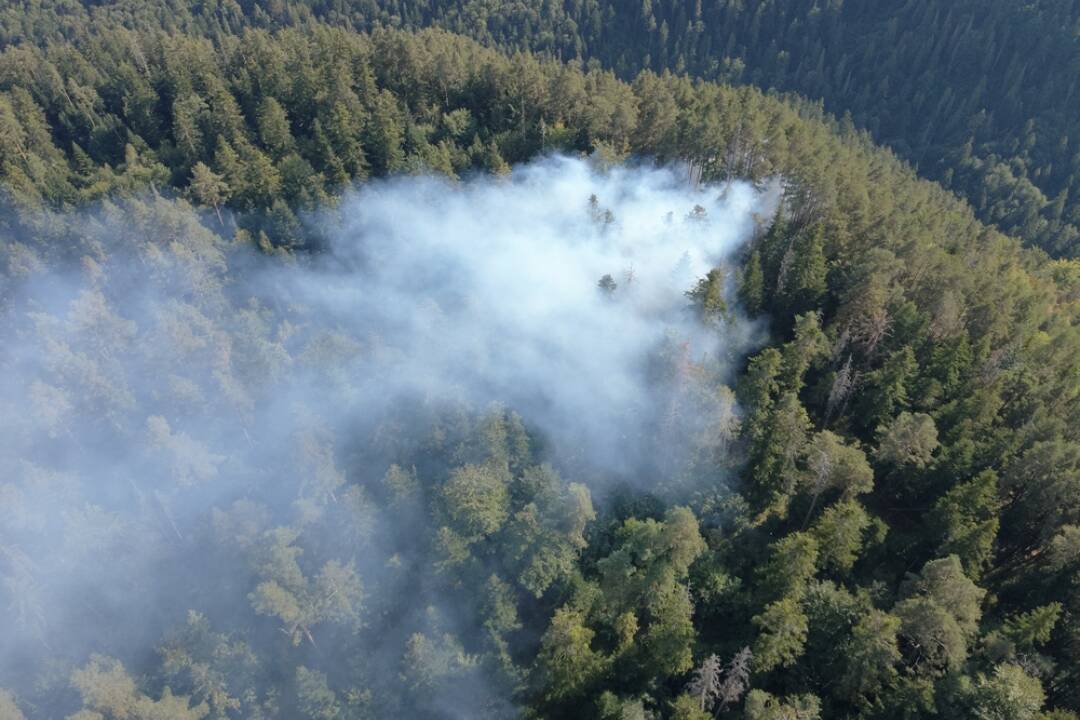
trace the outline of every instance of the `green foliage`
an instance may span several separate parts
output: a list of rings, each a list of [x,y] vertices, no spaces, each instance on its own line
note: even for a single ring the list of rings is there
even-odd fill
[[[687,292],[687,296],[696,308],[703,323],[718,326],[724,321],[728,313],[728,308],[723,296],[724,288],[724,272],[718,268],[709,271],[706,277],[700,279],[695,287]]]
[[[824,566],[840,573],[848,573],[858,558],[863,546],[864,535],[871,523],[870,518],[863,507],[852,499],[836,503],[825,510],[810,530],[811,535],[816,539],[819,550],[819,562]]]
[[[869,426],[880,425],[890,422],[899,411],[909,406],[908,386],[917,369],[913,348],[906,346],[887,357],[882,367],[868,374],[865,381],[866,387],[862,395],[860,419]],[[900,413],[902,418],[907,413]]]
[[[810,426],[810,418],[794,392],[789,392],[782,395],[771,409],[751,450],[754,486],[750,495],[763,517],[774,514],[784,517],[787,513],[789,502],[802,476],[799,466],[807,443]]]
[[[1031,252],[975,220],[976,214],[1061,255],[1076,254],[1071,116],[1036,112],[1071,98],[1060,73],[1031,73],[1068,45],[1064,4],[912,4],[887,12],[856,3],[746,1],[697,6],[667,2],[491,5],[440,1],[423,7],[377,3],[41,3],[0,12],[0,178],[12,210],[0,232],[4,302],[18,303],[18,284],[74,258],[88,286],[71,304],[10,315],[50,363],[47,377],[7,399],[47,439],[0,478],[0,597],[16,632],[32,634],[49,625],[38,596],[43,580],[22,549],[59,536],[75,569],[86,551],[121,558],[133,548],[155,552],[165,536],[199,558],[172,596],[193,606],[226,585],[251,603],[234,613],[193,613],[160,643],[158,657],[80,658],[43,646],[51,671],[4,676],[0,717],[150,718],[443,717],[447,698],[475,700],[492,717],[703,717],[718,714],[754,718],[1063,717],[1080,702],[1076,575],[1080,555],[1080,371],[1080,265]],[[772,337],[737,373],[738,409],[709,429],[693,483],[644,468],[630,503],[599,500],[543,462],[547,450],[512,413],[447,412],[425,430],[409,408],[365,438],[298,437],[283,457],[252,436],[253,451],[295,472],[286,511],[223,497],[199,536],[181,537],[171,518],[190,493],[211,493],[232,460],[212,440],[198,441],[155,404],[176,399],[185,414],[209,406],[244,435],[267,405],[253,380],[298,370],[337,373],[334,358],[379,351],[375,338],[313,338],[301,312],[279,323],[268,308],[246,305],[236,248],[257,244],[285,265],[319,244],[299,218],[367,177],[430,171],[450,177],[507,172],[510,164],[550,150],[590,153],[606,167],[628,154],[683,164],[694,181],[780,179],[781,203],[737,267],[739,307],[728,306],[720,268],[689,290],[700,321],[713,326],[741,311],[768,317]],[[136,451],[138,519],[93,506],[52,518],[24,513],[26,492],[70,493],[80,484],[49,444],[68,436],[76,407]],[[114,301],[122,279],[102,224],[42,213],[98,200],[146,275],[185,300],[153,319]],[[647,70],[623,82],[641,68],[672,69],[820,95],[976,204],[970,208],[840,121],[802,100]],[[366,30],[437,23],[506,47],[524,47],[607,61],[607,68],[501,53],[442,31]],[[148,400],[122,375],[123,355],[148,356],[162,371]],[[77,329],[92,350],[77,355],[61,339]],[[702,396],[727,398],[718,379],[702,378]],[[99,618],[100,600],[86,597],[88,618]],[[211,380],[197,380],[187,368],[212,368]],[[180,358],[157,357],[159,347],[179,347]],[[626,285],[601,283],[616,302]],[[23,428],[3,441],[20,448]],[[597,202],[596,222],[614,222]]]
[[[902,601],[893,608],[893,613],[901,620],[901,634],[911,648],[910,664],[919,672],[929,672],[958,669],[967,657],[967,646],[966,635],[956,617],[931,598],[917,597]]]
[[[739,294],[739,300],[743,307],[749,315],[753,316],[758,314],[763,310],[765,301],[765,284],[761,261],[760,252],[756,250],[750,254],[740,275]]]
[[[207,166],[200,161],[195,164],[192,171],[192,177],[189,189],[194,200],[200,204],[214,209],[218,216],[218,222],[222,222],[219,208],[229,199],[229,189],[222,176],[215,173]]]
[[[845,668],[840,681],[841,691],[850,700],[860,705],[873,705],[873,700],[884,691],[892,687],[897,677],[901,654],[898,644],[898,637],[901,627],[901,619],[873,608],[857,622],[852,630],[851,636],[842,648]]]
[[[990,676],[979,675],[971,686],[965,689],[965,699],[970,709],[970,717],[986,720],[1031,720],[1041,716],[1040,711],[1045,700],[1045,693],[1039,680],[1025,673],[1018,665],[1004,664],[996,667]]]
[[[1055,528],[1080,522],[1080,457],[1080,444],[1061,440],[1038,442],[1013,460],[1005,470],[1001,480],[1002,491],[1007,499],[1008,507],[1004,513],[1003,524],[1011,533],[1019,533],[1029,545],[1041,546],[1049,541]],[[1015,542],[1020,539],[1010,534],[1010,541]]]
[[[760,569],[762,593],[766,600],[787,598],[800,599],[805,589],[806,584],[816,572],[819,553],[819,543],[811,534],[797,531],[773,543],[769,549],[769,559]]]
[[[509,514],[509,498],[507,478],[501,469],[490,465],[467,465],[453,471],[442,491],[448,513],[454,530],[469,538],[486,536],[496,532],[506,520]]]
[[[902,592],[908,596],[920,596],[928,598],[945,608],[957,621],[962,630],[970,636],[976,632],[981,614],[981,603],[986,593],[964,574],[958,558],[954,555],[944,558],[927,562],[918,575],[909,577]]]
[[[692,668],[692,652],[697,633],[692,620],[693,606],[689,591],[686,587],[672,584],[658,589],[648,604],[648,612],[651,622],[641,638],[647,657],[647,666],[651,672],[664,676],[680,675]]]
[[[997,513],[999,509],[997,475],[988,469],[969,481],[956,485],[936,502],[931,523],[938,527],[942,538],[939,554],[954,554],[959,557],[967,574],[976,578],[991,561],[991,554],[1000,523]]]
[[[1051,540],[1048,547],[1048,563],[1052,571],[1061,571],[1074,566],[1080,561],[1080,526],[1072,525],[1064,525]]]
[[[545,701],[550,702],[564,701],[579,695],[604,669],[607,661],[591,647],[595,633],[584,624],[584,618],[580,613],[564,607],[556,611],[542,640],[537,660],[537,670],[543,689],[542,694]]]
[[[798,235],[782,259],[777,284],[777,290],[781,297],[780,301],[791,314],[815,310],[821,303],[827,290],[827,260],[825,254],[824,228],[818,224],[811,230]]]
[[[551,493],[562,482],[549,466],[525,469],[523,479],[535,482],[537,478],[544,478],[542,491],[512,517],[508,529],[508,541],[516,566],[520,568],[519,584],[538,598],[556,582],[573,574],[579,554],[587,545],[584,535],[586,527],[596,516],[588,490],[582,485],[572,482],[561,492]]]
[[[468,655],[457,638],[447,632],[434,638],[422,633],[413,633],[406,642],[403,663],[403,677],[408,687],[414,692],[429,693],[439,685],[452,682],[459,679],[476,665],[476,658]]]
[[[805,451],[807,467],[802,484],[811,497],[810,507],[807,512],[806,521],[810,519],[820,497],[826,492],[837,491],[842,499],[850,500],[857,495],[868,493],[873,489],[874,474],[865,454],[861,449],[847,445],[841,437],[828,430],[823,430],[813,436]]]
[[[118,660],[95,655],[84,667],[75,670],[71,677],[71,683],[80,693],[85,710],[81,715],[119,720],[125,720],[130,717],[143,718],[147,720],[201,720],[208,716],[209,710],[205,703],[193,706],[189,704],[189,699],[182,696],[174,696],[169,688],[165,688],[159,700],[154,700],[138,691],[134,682]]]
[[[927,0],[885,8],[801,0],[754,0],[689,6],[668,0],[641,3],[616,0],[552,5],[534,0],[491,6],[470,0],[443,0],[412,8],[374,1],[344,8],[316,1],[269,7],[242,21],[228,14],[229,21],[278,26],[309,22],[312,16],[350,28],[438,26],[504,49],[597,63],[629,78],[643,70],[639,91],[646,98],[634,142],[666,152],[675,126],[671,96],[658,87],[653,73],[670,72],[741,83],[822,100],[804,104],[804,114],[820,114],[823,108],[843,118],[833,122],[838,132],[850,138],[863,129],[929,175],[967,197],[982,219],[1053,253],[1074,255],[1078,237],[1074,187],[1078,161],[1075,149],[1076,126],[1069,111],[1073,93],[1059,72],[1038,72],[1039,68],[1072,68],[1078,55],[1071,33],[1077,16],[1070,2],[1018,6],[1004,0],[944,4]],[[723,149],[738,173],[750,173],[768,162],[737,141],[724,146],[714,142],[723,122],[703,118],[692,130]],[[34,26],[16,15],[8,21],[8,35],[52,36],[86,20],[66,11]],[[215,28],[224,20],[191,10],[188,24]],[[122,7],[113,14],[149,15]]]
[[[911,663],[917,670],[956,669],[965,660],[969,642],[975,635],[982,612],[981,605],[985,592],[964,575],[959,560],[955,555],[943,559],[927,562],[919,575],[910,577],[905,584],[903,593],[907,598],[898,603],[892,611],[901,619],[901,634],[911,646]]]
[[[755,669],[761,672],[767,672],[777,667],[787,667],[793,665],[803,653],[807,632],[807,618],[800,608],[796,600],[789,597],[771,603],[764,608],[763,612],[752,619],[753,624],[760,630],[753,647],[754,665]]]
[[[791,697],[777,698],[764,691],[755,689],[748,694],[745,706],[744,713],[747,720],[819,720],[821,711],[820,702],[818,698],[811,694],[800,695]]]
[[[932,462],[934,452],[939,446],[936,427],[932,418],[925,414],[903,412],[887,425],[879,429],[876,455],[879,461],[901,467],[906,466],[922,469]]]
[[[697,699],[688,694],[683,694],[676,698],[672,706],[671,714],[672,720],[709,720],[712,716],[700,708]]]
[[[312,628],[322,622],[336,623],[352,629],[359,628],[365,592],[354,568],[334,560],[327,561],[313,579],[306,577],[297,560],[304,550],[294,545],[299,533],[286,527],[268,532],[268,541],[256,562],[257,572],[262,579],[249,596],[252,607],[258,614],[276,617],[282,624],[282,630],[295,646],[306,639],[315,644]]]
[[[297,670],[296,682],[299,708],[305,717],[314,720],[335,720],[341,716],[342,709],[335,693],[328,686],[326,677],[323,673],[300,666]]]
[[[226,717],[232,711],[258,712],[259,688],[255,686],[254,679],[258,671],[259,660],[249,646],[226,635],[213,632],[205,615],[191,611],[184,626],[164,643],[159,650],[162,657],[162,673],[169,684],[190,694],[193,700],[206,703],[210,709],[210,717]]]
[[[663,522],[648,519],[643,521],[631,518],[616,532],[617,549],[597,563],[597,567],[608,610],[613,615],[654,600],[658,592],[685,578],[691,564],[706,548],[700,534],[697,521],[689,509],[678,507],[669,510]]]
[[[1061,603],[1052,603],[1047,605],[1007,619],[1002,632],[1017,646],[1022,649],[1031,649],[1050,640],[1051,633],[1059,618],[1062,610]]]
[[[781,387],[785,390],[798,394],[803,387],[805,374],[810,367],[828,354],[830,349],[828,340],[822,331],[820,315],[815,312],[795,316],[794,339],[784,346],[782,355],[783,367],[781,374]]]
[[[760,441],[766,431],[766,423],[775,402],[775,397],[779,390],[779,378],[782,361],[782,354],[774,348],[768,348],[750,359],[747,370],[739,387],[739,399],[747,414],[744,426],[746,435],[756,441]]]

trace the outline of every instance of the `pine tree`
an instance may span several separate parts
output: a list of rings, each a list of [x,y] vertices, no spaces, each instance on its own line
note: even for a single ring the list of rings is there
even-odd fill
[[[220,208],[222,204],[227,203],[229,196],[229,188],[223,177],[201,162],[197,162],[193,168],[191,181],[189,187],[191,194],[199,204],[213,208],[220,224],[223,224]]]
[[[765,286],[760,254],[759,250],[753,250],[750,255],[740,275],[739,294],[739,299],[748,315],[755,316],[759,314],[764,310],[765,300]]]

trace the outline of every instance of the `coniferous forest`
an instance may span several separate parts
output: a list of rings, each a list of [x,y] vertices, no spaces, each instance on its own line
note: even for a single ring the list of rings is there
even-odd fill
[[[1075,201],[1079,6],[1070,0],[871,3],[756,0],[714,2],[238,2],[37,0],[7,3],[0,16],[0,720],[123,720],[441,718],[1075,720],[1080,712],[1080,259],[1080,207]]]
[[[564,61],[610,69],[629,83],[643,70],[681,74],[787,94],[792,104],[809,104],[803,112],[826,112],[864,131],[918,168],[919,172],[965,198],[981,220],[1057,257],[1080,255],[1080,126],[1080,92],[1075,79],[1080,70],[1080,9],[1075,0],[1040,0],[1022,3],[1005,0],[912,0],[871,3],[836,0],[729,0],[682,2],[670,0],[605,0],[492,2],[488,0],[412,0],[187,2],[183,0],[114,0],[104,4],[48,0],[23,13],[23,3],[13,4],[0,21],[0,42],[42,42],[79,36],[92,23],[165,28],[215,36],[245,27],[272,28],[300,26],[316,21],[366,33],[380,27],[416,30],[435,25],[508,52],[528,51]]]

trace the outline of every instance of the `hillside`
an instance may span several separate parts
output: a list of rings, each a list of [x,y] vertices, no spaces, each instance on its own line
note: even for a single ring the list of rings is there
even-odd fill
[[[81,5],[43,4],[39,12],[6,16],[0,67],[0,176],[6,195],[0,234],[3,333],[0,432],[0,601],[11,617],[0,651],[0,718],[154,718],[577,717],[600,718],[1076,718],[1080,697],[1080,264],[1032,250],[980,221],[971,207],[862,133],[799,100],[645,69],[628,81],[605,69],[498,51],[444,30],[356,32],[329,8],[279,24],[237,4],[170,13],[144,4],[129,23],[87,20]]]
[[[249,2],[228,4],[177,2],[83,4],[50,0],[25,13],[14,5],[0,21],[0,41],[42,41],[50,37],[74,37],[93,24],[163,27],[209,35],[250,27],[273,28],[302,25],[314,19],[353,30],[369,31],[379,27],[419,29],[436,25],[509,52],[526,50],[567,61],[596,62],[628,81],[644,68],[755,86],[765,90],[796,93],[824,104],[826,112],[846,117],[920,170],[967,199],[982,220],[1060,257],[1078,253],[1080,218],[1075,187],[1080,162],[1075,125],[1080,99],[1074,78],[1080,71],[1080,11],[1075,0],[1042,0],[1033,3],[920,0],[876,4],[806,0],[744,0],[690,4],[662,0],[492,3],[481,0],[437,0],[430,2]]]

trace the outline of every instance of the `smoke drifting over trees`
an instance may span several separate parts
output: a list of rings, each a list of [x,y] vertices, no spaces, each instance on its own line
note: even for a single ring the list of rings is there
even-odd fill
[[[811,102],[649,70],[626,83],[609,68],[497,51],[439,29],[354,31],[335,3],[42,2],[0,13],[11,44],[0,48],[0,255],[0,460],[0,718],[55,720],[471,718],[695,720],[989,718],[1075,720],[1080,701],[1080,260],[1052,258],[980,222],[972,207]],[[1048,206],[1019,183],[1004,183],[978,203],[988,215],[1017,189],[1037,205],[1005,203],[1029,239],[1069,247],[1067,192]],[[1014,159],[1058,144],[1042,129],[990,140]],[[544,154],[593,155],[611,174],[591,175],[575,160],[525,164]],[[548,32],[530,17],[501,27],[513,44]],[[916,32],[905,35],[925,64],[951,49]],[[811,52],[800,74],[851,84]],[[1071,171],[1044,158],[1028,169],[1054,185]],[[817,28],[852,9],[808,7]],[[684,170],[617,169],[645,158]],[[756,25],[761,17],[746,3],[725,9]],[[982,123],[968,162],[986,158]],[[618,28],[584,5],[592,27]]]
[[[725,262],[771,210],[748,184],[692,189],[674,170],[617,168],[601,173],[584,161],[555,156],[517,169],[511,177],[454,184],[431,178],[404,178],[369,185],[304,220],[329,241],[325,252],[294,259],[261,256],[210,231],[187,205],[158,198],[129,200],[67,215],[40,215],[21,230],[37,239],[5,245],[0,454],[9,473],[0,484],[0,595],[13,612],[0,646],[0,685],[20,689],[19,702],[46,717],[85,708],[108,717],[173,710],[169,717],[263,717],[289,707],[310,717],[386,716],[403,711],[462,717],[505,712],[541,639],[521,634],[516,597],[533,598],[520,611],[540,612],[544,594],[571,581],[596,498],[623,484],[678,500],[703,487],[723,488],[726,457],[738,423],[734,395],[723,383],[758,333],[738,312]],[[124,666],[144,665],[157,655],[154,674],[133,685]],[[697,536],[696,520],[675,515],[666,524]]]

